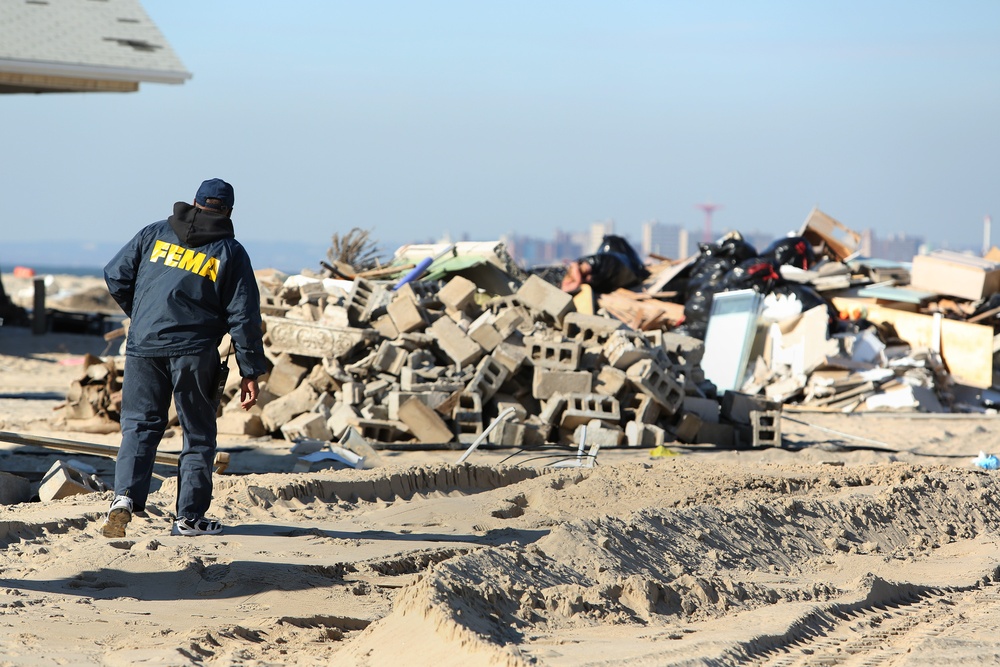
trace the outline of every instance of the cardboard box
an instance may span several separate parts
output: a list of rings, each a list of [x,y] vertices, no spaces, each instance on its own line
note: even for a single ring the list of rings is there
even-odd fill
[[[914,256],[911,272],[911,286],[951,296],[974,300],[979,300],[1000,290],[1000,265],[984,258],[947,251],[939,250],[927,255]]]

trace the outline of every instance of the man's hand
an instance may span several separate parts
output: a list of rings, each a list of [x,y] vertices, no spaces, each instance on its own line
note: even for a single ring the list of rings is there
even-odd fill
[[[244,410],[248,410],[255,405],[259,394],[259,387],[256,379],[242,378],[240,388],[240,405]]]

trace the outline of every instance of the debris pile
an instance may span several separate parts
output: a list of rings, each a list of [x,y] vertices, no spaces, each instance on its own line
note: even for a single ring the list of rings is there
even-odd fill
[[[219,418],[219,433],[252,436],[280,436],[289,441],[339,441],[352,432],[381,448],[465,447],[488,431],[488,444],[527,447],[545,444],[654,447],[673,441],[740,447],[779,444],[782,409],[850,412],[859,410],[982,411],[994,409],[994,330],[1000,310],[1000,257],[974,258],[949,252],[917,257],[911,266],[861,257],[861,236],[814,208],[800,230],[759,253],[736,232],[699,247],[698,255],[646,266],[649,275],[637,285],[605,292],[576,275],[573,294],[559,288],[564,276],[550,267],[527,273],[515,265],[502,245],[494,242],[404,246],[388,266],[354,266],[342,252],[329,254],[322,271],[288,275],[272,270],[258,271],[269,373],[261,378],[262,396],[248,413],[232,399],[240,378],[233,376]],[[72,386],[66,417],[114,423],[120,392],[120,363],[88,364],[86,376]],[[347,237],[344,246],[368,251],[367,237]]]

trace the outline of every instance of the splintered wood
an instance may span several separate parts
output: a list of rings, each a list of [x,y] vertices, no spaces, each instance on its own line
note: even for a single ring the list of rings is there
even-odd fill
[[[684,305],[676,303],[661,301],[653,295],[636,293],[626,289],[622,288],[610,293],[599,295],[598,300],[598,305],[614,317],[635,330],[648,331],[676,325],[683,320],[684,312]]]

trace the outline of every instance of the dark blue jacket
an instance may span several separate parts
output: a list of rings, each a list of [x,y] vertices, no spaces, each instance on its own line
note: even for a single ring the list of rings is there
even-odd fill
[[[248,254],[234,236],[232,221],[228,217],[178,201],[170,218],[144,227],[104,268],[105,279],[111,295],[130,318],[126,348],[126,355],[145,357],[168,357],[199,353],[219,345],[224,334],[230,333],[235,346],[235,354],[241,377],[256,378],[266,372],[262,335],[259,292]]]

